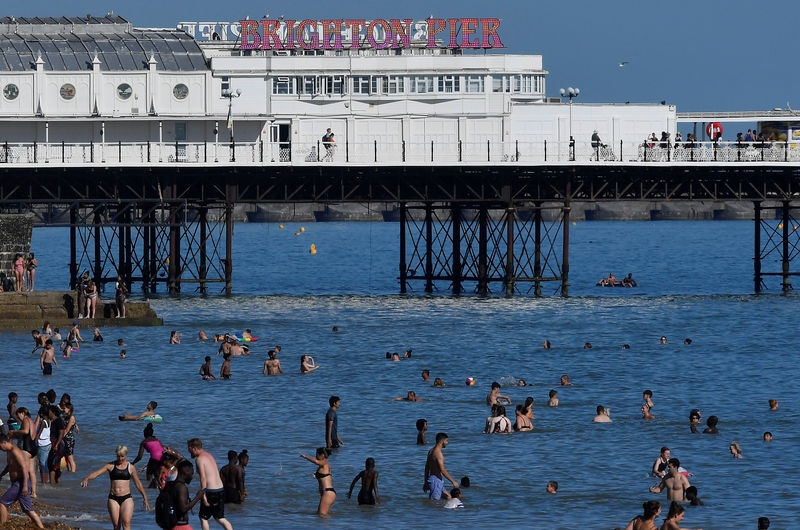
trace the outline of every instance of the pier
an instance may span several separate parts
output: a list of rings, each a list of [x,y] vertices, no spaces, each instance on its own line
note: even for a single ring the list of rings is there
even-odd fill
[[[70,211],[70,286],[87,269],[100,285],[115,281],[118,273],[131,286],[153,294],[161,283],[171,295],[186,291],[231,293],[233,214],[234,204],[351,203],[389,202],[399,206],[399,291],[404,293],[409,282],[423,282],[425,291],[432,292],[436,282],[445,282],[455,294],[473,289],[482,295],[493,291],[491,284],[501,284],[504,295],[541,294],[544,282],[554,282],[562,296],[569,295],[569,233],[571,204],[576,201],[589,202],[660,200],[670,202],[729,200],[748,204],[754,210],[754,289],[759,293],[767,276],[780,276],[782,291],[791,291],[792,264],[800,247],[797,216],[800,205],[800,149],[784,144],[760,147],[720,144],[695,148],[687,154],[684,147],[642,148],[636,160],[585,159],[554,161],[459,162],[391,163],[307,159],[254,163],[237,156],[237,162],[122,164],[91,162],[77,164],[46,162],[0,164],[0,207],[5,211],[28,211],[35,205],[49,205]],[[769,269],[776,255],[780,257],[780,269]],[[591,146],[575,147],[580,154]]]

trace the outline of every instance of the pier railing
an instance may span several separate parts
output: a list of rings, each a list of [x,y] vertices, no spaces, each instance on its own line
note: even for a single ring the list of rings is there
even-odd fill
[[[437,141],[391,142],[374,140],[359,142],[340,142],[328,144],[321,142],[247,142],[225,143],[203,142],[154,142],[24,143],[0,142],[0,164],[19,165],[112,165],[131,166],[161,164],[244,165],[307,165],[311,164],[362,165],[447,165],[516,164],[520,165],[562,163],[595,164],[634,163],[729,163],[800,162],[800,143],[780,142],[619,142],[615,144],[595,144],[587,142],[517,141],[498,142],[490,140],[467,142],[460,141],[444,142]]]

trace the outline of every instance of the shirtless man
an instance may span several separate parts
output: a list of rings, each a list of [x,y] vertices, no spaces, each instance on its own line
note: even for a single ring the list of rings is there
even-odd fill
[[[209,521],[212,517],[225,529],[232,530],[232,526],[224,516],[224,486],[215,460],[212,455],[203,449],[201,440],[196,437],[187,441],[188,452],[196,461],[196,468],[200,478],[201,488],[205,491],[199,513],[202,530],[209,530]]]
[[[226,353],[228,354],[224,354],[224,361],[221,367],[220,372],[220,379],[224,380],[228,380],[232,377],[230,365],[231,353]]]
[[[670,455],[671,453],[669,447],[661,447],[660,455],[655,461],[652,468],[652,474],[654,477],[663,478],[666,476],[667,472],[668,463],[670,459]]]
[[[668,468],[669,474],[663,478],[659,486],[648,488],[651,493],[659,493],[667,488],[667,499],[671,501],[685,501],[685,491],[690,485],[688,478],[679,472],[680,463],[677,458],[671,458],[668,463]]]
[[[608,409],[604,408],[601,404],[596,407],[597,415],[593,418],[593,422],[604,423],[608,423],[612,422],[611,418],[610,418]]]
[[[435,500],[439,500],[443,495],[448,498],[448,494],[444,491],[443,476],[451,482],[455,488],[459,488],[459,483],[455,481],[447,471],[444,464],[444,459],[442,451],[448,444],[448,437],[446,433],[437,433],[435,446],[428,453],[425,468],[423,490],[429,492],[429,498]]]
[[[207,334],[206,334],[204,330],[200,330],[198,334],[198,340],[200,341],[204,341],[208,340]]]
[[[374,459],[370,457],[365,460],[365,469],[357,474],[351,483],[347,496],[348,499],[351,498],[352,492],[356,483],[361,480],[361,488],[357,497],[359,505],[365,504],[370,505],[380,504],[380,498],[378,492],[378,472],[374,470],[375,464]]]
[[[224,502],[240,504],[244,499],[244,490],[242,469],[238,464],[238,453],[231,449],[228,453],[228,464],[222,467],[219,473],[223,483],[224,493]]]
[[[47,339],[44,349],[40,356],[40,367],[44,376],[52,375],[53,363],[57,369],[58,367],[54,347],[51,339]]]
[[[29,458],[22,450],[15,446],[5,434],[0,434],[0,449],[7,453],[7,465],[11,486],[0,499],[0,521],[4,526],[8,521],[8,507],[17,500],[22,510],[31,520],[37,528],[44,528],[38,515],[33,508],[30,495],[31,468]]]
[[[421,374],[422,380],[425,382],[430,382],[430,372],[428,369],[424,369]]]
[[[241,346],[239,342],[233,342],[230,347],[230,351],[231,355],[235,356],[239,356],[244,354],[244,350],[242,346]]]
[[[226,332],[218,350],[217,355],[223,355],[231,353],[232,339],[231,341],[230,337]]]
[[[507,396],[499,394],[499,390],[501,386],[498,382],[493,382],[491,385],[491,391],[487,394],[486,401],[487,405],[491,407],[496,404],[499,404],[499,400],[501,399],[505,400],[506,404],[510,404],[511,402],[510,398]]]
[[[199,373],[202,377],[203,380],[209,380],[216,379],[212,372],[211,363],[211,357],[206,355],[205,359],[205,363],[200,367]]]
[[[268,359],[264,363],[263,371],[263,375],[274,375],[283,374],[280,362],[276,357],[275,349],[268,352]]]

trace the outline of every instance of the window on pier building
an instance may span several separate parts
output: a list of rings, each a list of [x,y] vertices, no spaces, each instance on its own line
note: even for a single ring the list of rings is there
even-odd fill
[[[386,94],[388,85],[386,76],[371,76],[371,94]]]
[[[353,94],[370,94],[370,76],[353,76]]]
[[[221,80],[221,91],[223,92],[227,90],[230,90],[230,78],[228,77],[222,77]]]
[[[388,77],[388,94],[402,94],[405,92],[404,85],[404,76],[394,75]]]
[[[298,76],[296,79],[297,86],[297,90],[298,94],[311,95],[316,94],[316,76]]]
[[[433,92],[433,76],[410,76],[410,93],[429,93]]]
[[[295,94],[294,79],[290,77],[286,76],[280,76],[273,79],[273,88],[272,93],[277,95],[290,94]]]
[[[446,75],[442,76],[438,76],[437,79],[438,88],[438,92],[443,93],[455,93],[460,92],[460,76],[456,75]]]
[[[340,76],[322,76],[318,77],[317,89],[317,93],[328,95],[332,94],[337,95],[345,94],[344,87],[344,76],[338,75]]]
[[[469,93],[480,93],[484,92],[484,76],[480,75],[468,75],[466,81],[466,91]]]

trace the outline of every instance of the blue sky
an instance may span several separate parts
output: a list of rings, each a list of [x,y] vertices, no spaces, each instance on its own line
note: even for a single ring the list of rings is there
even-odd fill
[[[438,17],[496,17],[501,19],[500,35],[508,53],[541,54],[548,72],[547,95],[557,96],[559,87],[576,86],[582,90],[578,102],[658,102],[665,100],[682,111],[765,110],[790,104],[800,110],[800,74],[797,24],[800,20],[800,2],[783,0],[769,2],[712,0],[655,2],[649,1],[529,1],[481,2],[473,0],[426,2],[411,0],[395,3],[348,0],[295,2],[290,4],[196,0],[191,2],[103,1],[78,0],[69,3],[41,0],[20,6],[4,3],[3,16],[69,16],[102,15],[111,10],[141,27],[174,27],[178,21],[238,20],[248,15],[255,20],[268,13],[275,19],[280,15],[295,19],[352,18],[404,18],[423,19],[432,14]],[[624,68],[617,67],[620,61],[630,61]]]

